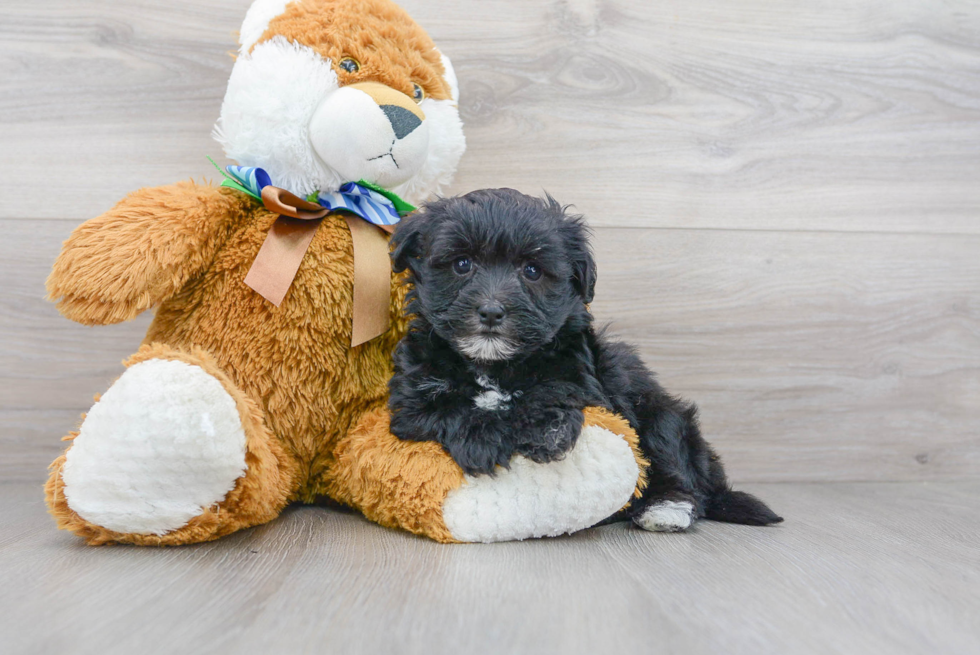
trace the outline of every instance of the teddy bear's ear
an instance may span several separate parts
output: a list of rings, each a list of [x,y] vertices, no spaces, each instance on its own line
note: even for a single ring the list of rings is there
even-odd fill
[[[454,68],[449,58],[436,48],[436,52],[439,54],[442,63],[445,70],[444,79],[447,84],[450,88],[451,98],[454,103],[458,103],[459,99],[459,94],[458,83]]]
[[[283,13],[290,0],[254,0],[247,11],[239,33],[240,52],[245,55],[258,41],[266,31],[271,20]]]

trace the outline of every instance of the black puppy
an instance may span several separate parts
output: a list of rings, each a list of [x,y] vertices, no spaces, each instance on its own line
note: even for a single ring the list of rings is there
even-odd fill
[[[551,198],[540,200],[509,189],[475,191],[464,196],[437,200],[398,226],[393,237],[395,271],[409,270],[408,313],[415,317],[394,355],[395,374],[390,383],[391,432],[403,440],[438,441],[468,474],[490,474],[517,453],[539,463],[559,459],[575,445],[583,424],[583,408],[600,405],[623,416],[639,435],[641,448],[651,463],[644,495],[625,512],[646,529],[683,530],[697,517],[762,526],[783,520],[752,495],[730,490],[720,459],[700,435],[695,406],[667,394],[630,346],[610,340],[595,330],[587,305],[593,298],[596,271],[583,218],[569,214]]]

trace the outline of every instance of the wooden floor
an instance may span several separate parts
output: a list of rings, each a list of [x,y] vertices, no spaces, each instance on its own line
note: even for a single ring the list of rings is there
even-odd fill
[[[271,524],[210,544],[166,550],[125,547],[90,548],[51,528],[35,484],[0,484],[0,653],[342,653],[533,653],[826,654],[831,653],[965,655],[980,652],[980,518],[976,509],[980,482],[932,483],[784,483],[748,485],[789,518],[781,527],[755,528],[704,522],[687,534],[655,534],[614,524],[562,538],[490,545],[442,545],[371,524],[358,515],[322,507],[296,507]]]
[[[700,403],[705,431],[726,459],[732,478],[764,496],[788,521],[773,530],[704,523],[687,535],[655,535],[613,525],[562,539],[484,546],[442,546],[375,526],[333,508],[295,508],[275,523],[207,545],[178,549],[88,548],[53,527],[40,499],[45,467],[64,447],[59,440],[122,369],[119,362],[137,347],[151,317],[100,329],[71,324],[44,300],[44,278],[69,231],[136,188],[214,175],[206,155],[223,160],[210,134],[231,68],[236,32],[250,0],[4,0],[0,36],[0,426],[0,655],[91,652],[340,653],[921,653],[933,655],[980,653],[980,171],[980,4],[973,0],[663,0],[402,0],[456,66],[468,146],[451,194],[494,185],[549,192],[584,213],[595,230],[599,278],[594,313],[637,346],[668,388]]]

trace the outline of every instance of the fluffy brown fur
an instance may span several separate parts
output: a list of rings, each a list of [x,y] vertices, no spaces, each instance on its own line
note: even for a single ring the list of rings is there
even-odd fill
[[[276,216],[256,204],[250,216],[234,227],[217,249],[207,274],[196,278],[161,305],[144,341],[165,343],[178,348],[196,346],[208,351],[233,380],[264,409],[266,425],[281,438],[286,452],[297,461],[302,477],[292,499],[309,502],[326,492],[321,479],[332,463],[332,450],[340,436],[346,434],[356,419],[383,401],[391,372],[390,353],[405,328],[401,313],[402,297],[398,286],[393,284],[391,298],[392,329],[387,334],[355,348],[350,348],[353,262],[350,232],[343,218],[334,214],[323,219],[281,306],[274,307],[242,282]]]
[[[242,223],[254,210],[248,196],[229,190],[197,185],[189,181],[170,186],[142,189],[130,194],[108,212],[78,226],[67,240],[47,282],[48,298],[57,299],[59,312],[72,320],[87,325],[111,324],[129,320],[177,292],[193,276],[201,272],[212,263],[218,245],[227,237],[234,225]]]
[[[387,409],[380,408],[365,415],[347,439],[341,442],[336,451],[336,463],[329,487],[330,495],[337,500],[359,509],[370,519],[384,526],[400,528],[444,542],[454,541],[442,518],[442,504],[447,494],[462,484],[463,472],[446,454],[439,445],[431,442],[409,442],[400,440],[389,433]]]
[[[275,308],[242,282],[275,216],[242,194],[208,186],[187,183],[135,192],[104,215],[75,229],[47,282],[50,295],[69,318],[90,325],[122,321],[163,300],[140,351],[130,364],[155,355],[192,361],[220,379],[239,404],[248,436],[249,472],[223,504],[220,516],[206,516],[163,538],[111,534],[73,515],[59,494],[61,458],[53,464],[47,499],[60,524],[95,543],[125,541],[136,543],[185,543],[210,538],[272,518],[288,500],[310,502],[327,493],[335,446],[362,414],[383,405],[391,369],[390,352],[404,330],[401,284],[392,281],[390,332],[356,348],[350,348],[352,293],[351,234],[340,216],[325,217],[281,307]],[[251,470],[252,462],[264,462],[272,452],[281,465]]]
[[[422,87],[427,97],[444,100],[451,97],[449,87],[444,79],[444,67],[431,39],[404,10],[388,0],[303,0],[289,4],[283,14],[273,19],[257,44],[278,35],[310,48],[333,63],[341,86],[362,81],[378,81],[412,97],[414,81]],[[343,57],[353,57],[360,65],[360,71],[350,74],[336,65]]]

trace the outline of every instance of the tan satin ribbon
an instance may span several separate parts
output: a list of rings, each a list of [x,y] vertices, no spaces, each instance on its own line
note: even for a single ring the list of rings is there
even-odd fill
[[[279,215],[270,230],[245,278],[245,284],[278,307],[284,298],[293,281],[304,256],[322,219],[330,210],[302,199],[285,190],[266,185],[262,191],[262,200],[268,210]],[[342,211],[352,236],[354,264],[353,279],[353,319],[351,347],[357,346],[386,332],[390,322],[390,284],[391,268],[388,252],[388,241],[383,231],[392,232],[393,226],[375,226],[357,216]]]

